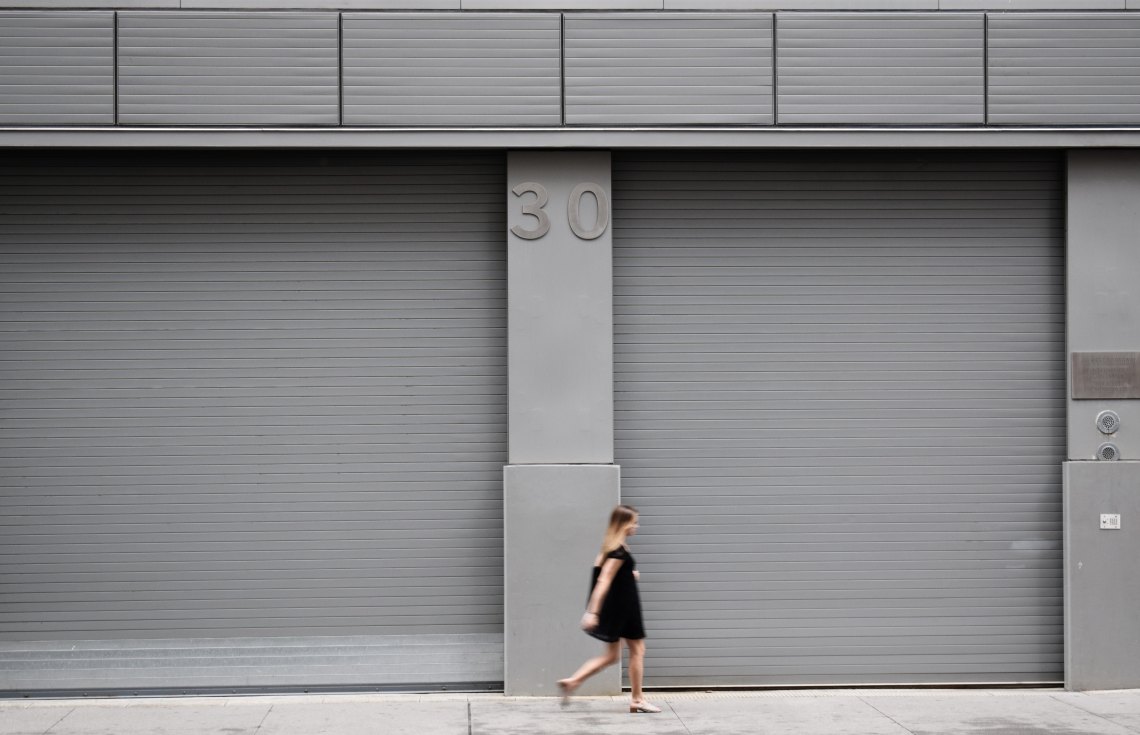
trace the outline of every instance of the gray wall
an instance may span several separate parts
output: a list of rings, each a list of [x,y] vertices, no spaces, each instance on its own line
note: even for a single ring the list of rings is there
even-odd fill
[[[1066,687],[1073,690],[1140,688],[1140,568],[1140,462],[1070,462],[1065,464],[1065,615]],[[1121,514],[1121,530],[1100,529],[1100,515],[1106,513]]]
[[[0,12],[0,70],[0,125],[95,123],[120,125],[299,126],[419,126],[563,128],[567,126],[720,125],[1115,125],[1140,123],[1140,59],[1132,52],[1140,41],[1140,13],[832,12],[578,13],[341,13],[330,11],[123,11],[118,13],[118,87],[107,78],[110,14]],[[988,54],[988,88],[982,64]]]
[[[1067,270],[1067,328],[1069,352],[1140,351],[1140,303],[1137,299],[1137,286],[1140,282],[1140,254],[1136,245],[1140,226],[1140,153],[1123,151],[1071,152],[1068,157]],[[1140,400],[1098,399],[1090,400],[1070,400],[1068,414],[1068,457],[1072,460],[1094,460],[1099,444],[1109,441],[1117,445],[1124,460],[1140,460]],[[1103,410],[1114,410],[1121,419],[1121,429],[1109,438],[1096,428],[1096,416]]]
[[[504,472],[505,532],[505,605],[504,650],[506,695],[526,696],[557,696],[556,681],[571,675],[588,658],[599,654],[603,645],[578,628],[590,588],[591,565],[599,550],[609,513],[620,500],[620,472],[617,466],[511,465]],[[583,695],[620,694],[621,666],[615,666],[594,677],[578,692]]]
[[[609,151],[572,151],[564,152],[509,152],[504,203],[507,207],[510,445],[510,465],[505,468],[505,542],[506,692],[515,695],[550,695],[556,693],[555,680],[569,675],[601,646],[576,627],[586,604],[590,569],[610,511],[619,499],[619,470],[613,463],[612,216],[601,217],[600,201],[612,212]],[[620,669],[616,667],[598,676],[583,693],[620,693]],[[578,209],[577,233],[571,226],[570,194],[581,183],[592,183],[601,197],[585,194]],[[548,200],[542,208],[536,189]],[[532,189],[519,196],[513,189]]]
[[[1069,460],[1065,468],[1066,625],[1066,684],[1071,690],[1140,687],[1140,568],[1135,561],[1140,558],[1140,399],[1108,399],[1076,400],[1069,398]],[[1067,322],[1068,352],[1140,351],[1140,304],[1135,285],[1140,282],[1140,250],[1136,247],[1140,226],[1140,154],[1126,151],[1071,152],[1068,157]],[[1095,427],[1096,415],[1107,408],[1116,411],[1122,423],[1115,435],[1105,436]],[[1118,445],[1122,459],[1112,462],[1093,460],[1097,445],[1108,440]],[[1101,513],[1121,513],[1121,530],[1100,530],[1098,521]]]
[[[511,464],[572,463],[613,463],[612,328],[612,222],[598,238],[585,240],[572,233],[568,217],[568,203],[572,189],[583,181],[598,184],[609,200],[610,184],[610,153],[606,152],[511,152],[508,156],[507,205],[509,229],[535,230],[538,218],[522,211],[537,200],[535,193],[515,194],[512,189],[533,182],[545,187],[549,201],[542,210],[549,223],[549,232],[536,239],[525,239],[508,231],[509,315],[510,455]],[[598,222],[596,199],[588,193],[582,197],[581,220],[587,228]]]

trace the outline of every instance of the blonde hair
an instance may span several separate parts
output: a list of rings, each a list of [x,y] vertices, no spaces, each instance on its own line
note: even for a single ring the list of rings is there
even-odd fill
[[[638,513],[637,509],[632,506],[622,504],[615,507],[611,514],[609,522],[602,545],[601,552],[603,557],[622,546],[625,537],[624,530],[637,519]]]

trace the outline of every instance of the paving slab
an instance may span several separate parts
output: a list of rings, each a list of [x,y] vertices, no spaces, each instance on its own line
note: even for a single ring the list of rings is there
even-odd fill
[[[58,724],[51,728],[50,735],[254,735],[270,710],[270,706],[265,704],[236,707],[227,707],[220,703],[194,706],[147,705],[133,704],[127,707],[79,706]]]
[[[1134,731],[1100,716],[1057,700],[1054,696],[1038,694],[1019,696],[945,696],[928,694],[920,696],[864,698],[865,701],[915,735],[1137,735]]]
[[[692,735],[786,735],[794,733],[826,733],[830,735],[910,735],[907,731],[857,697],[833,698],[772,697],[761,699],[686,699],[668,700],[669,706],[675,711]]]
[[[471,735],[601,735],[691,735],[668,706],[662,706],[663,712],[659,714],[631,714],[628,710],[628,698],[606,698],[577,697],[567,708],[560,708],[557,699],[510,699],[497,703],[472,701],[472,722]]]
[[[274,704],[256,735],[468,735],[468,702],[461,699],[435,702],[409,701],[338,702],[328,700],[318,704]]]
[[[1052,696],[1057,700],[1095,714],[1134,731],[1140,735],[1140,693],[1132,692],[1058,693]]]
[[[1,705],[0,710],[0,731],[5,735],[42,735],[74,711],[74,706],[54,707],[32,707],[13,705]]]

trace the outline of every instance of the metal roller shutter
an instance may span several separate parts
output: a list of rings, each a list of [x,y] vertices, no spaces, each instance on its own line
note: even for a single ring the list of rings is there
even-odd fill
[[[628,154],[614,157],[616,455],[623,472],[623,498],[643,510],[642,534],[636,542],[650,638],[646,680],[653,685],[856,684],[1058,682],[1062,680],[1061,464],[1064,452],[1063,193],[1059,158],[1038,153],[915,153]]]
[[[502,679],[502,468],[506,461],[506,386],[504,162],[500,155],[160,153],[47,158],[42,155],[8,158],[0,188],[0,469],[0,690],[257,686],[499,684]]]

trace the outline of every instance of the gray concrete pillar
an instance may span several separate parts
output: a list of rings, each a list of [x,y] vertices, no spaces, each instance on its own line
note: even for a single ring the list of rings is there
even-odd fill
[[[1140,368],[1140,300],[1136,287],[1140,282],[1140,153],[1128,151],[1073,151],[1068,159],[1067,265],[1067,331],[1069,358],[1068,457],[1064,472],[1065,622],[1066,687],[1076,690],[1140,687],[1140,544]],[[1120,426],[1108,434],[1098,429],[1098,416],[1105,411],[1116,412]],[[1099,446],[1109,443],[1117,447],[1119,460],[1097,459]],[[1101,528],[1101,515],[1120,515],[1120,529]]]
[[[619,469],[613,464],[613,353],[610,153],[604,151],[509,152],[506,200],[508,209],[509,464],[504,473],[505,562],[505,686],[507,695],[555,695],[556,680],[566,676],[601,647],[577,628],[588,592],[590,566],[599,548],[608,514],[620,497]],[[620,671],[615,667],[598,676],[582,690],[583,695],[620,693]]]

